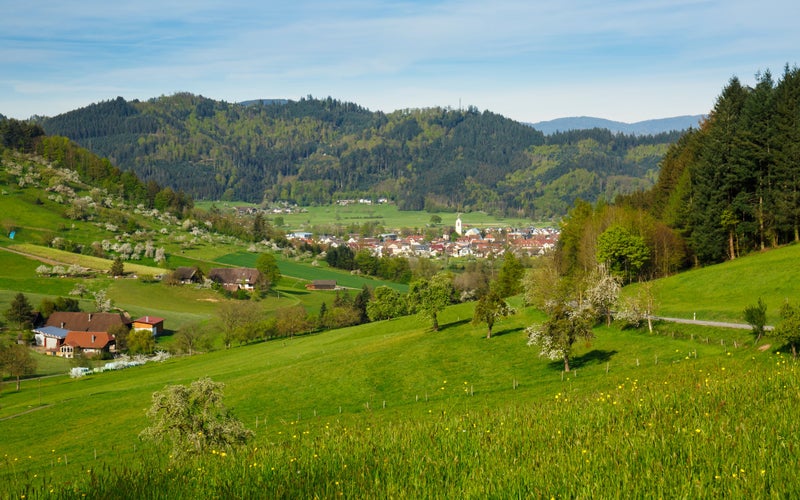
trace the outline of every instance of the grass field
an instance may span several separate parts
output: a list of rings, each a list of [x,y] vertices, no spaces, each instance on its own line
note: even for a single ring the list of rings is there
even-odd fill
[[[735,322],[744,322],[742,313],[746,306],[755,304],[760,296],[768,306],[767,313],[769,324],[775,324],[779,319],[778,314],[782,303],[787,299],[795,304],[800,302],[800,265],[800,245],[791,245],[757,254],[753,254],[725,263],[679,274],[654,282],[654,293],[657,299],[657,313],[663,316],[690,318]]]
[[[495,337],[486,340],[484,326],[470,324],[474,303],[454,305],[441,314],[439,333],[419,316],[215,351],[77,379],[65,376],[70,361],[37,356],[39,378],[23,380],[19,393],[7,379],[0,393],[0,498],[513,498],[794,498],[800,495],[795,469],[800,461],[800,435],[793,410],[800,405],[800,369],[769,337],[756,347],[748,331],[659,323],[654,331],[598,327],[591,345],[580,345],[571,361],[573,371],[564,374],[562,362],[540,358],[526,342],[524,329],[544,316],[514,300],[518,313],[495,324]],[[763,296],[772,323],[783,299],[797,300],[799,246],[790,246],[661,280],[654,285],[659,315],[741,322],[741,310]],[[244,450],[219,450],[184,461],[172,461],[166,448],[138,440],[153,393],[170,384],[186,384],[204,376],[226,384],[225,403],[256,435]],[[93,290],[105,290],[117,305],[135,315],[165,316],[168,330],[212,318],[224,296],[195,286],[173,287],[131,279],[38,278],[34,272],[40,262],[0,250],[0,308],[4,309],[19,290],[36,306],[45,297],[65,296],[78,282]],[[21,229],[19,240],[0,242],[55,261],[83,256],[36,246],[54,232],[84,242],[108,236],[89,222],[65,223],[56,206],[35,203],[36,191],[9,186],[0,206]],[[331,278],[352,289],[379,282],[283,259],[276,295],[257,302],[265,314],[287,305],[301,304],[314,313],[333,294],[305,291],[306,280]],[[425,227],[432,215],[424,212],[398,212],[394,206],[317,207],[303,214],[284,215],[285,229],[302,229],[312,225],[346,225],[377,221],[387,227]],[[174,241],[172,264],[253,265],[256,256],[241,243]],[[482,213],[462,216],[466,225],[496,224]],[[456,214],[440,214],[443,225],[452,225]],[[18,207],[45,207],[47,211],[27,211]]]
[[[573,361],[574,371],[564,376],[560,363],[541,359],[526,345],[522,328],[542,317],[529,309],[496,325],[496,338],[485,340],[482,328],[468,324],[472,305],[464,304],[446,310],[440,333],[427,330],[427,323],[415,317],[228,350],[74,380],[63,377],[25,381],[19,394],[5,390],[0,401],[0,477],[12,486],[11,495],[57,492],[59,496],[102,497],[128,483],[124,497],[213,496],[337,496],[384,496],[443,497],[459,493],[468,496],[617,496],[621,484],[632,496],[678,496],[757,495],[795,492],[791,467],[800,457],[799,436],[786,410],[796,403],[800,379],[793,363],[782,356],[753,348],[745,332],[662,325],[658,334],[599,327],[594,343],[581,347]],[[137,435],[148,423],[144,414],[152,392],[172,383],[187,383],[204,375],[226,384],[226,403],[257,435],[245,453],[207,456],[184,464],[170,464],[165,453],[137,440]],[[91,439],[75,429],[91,429]]]
[[[436,214],[442,219],[441,226],[454,226],[458,214],[443,212],[432,213],[425,211],[400,211],[395,204],[375,204],[371,205],[352,204],[345,206],[326,206],[304,207],[303,212],[269,216],[273,220],[280,216],[284,222],[282,229],[289,231],[309,230],[313,226],[342,226],[359,225],[369,222],[375,222],[392,231],[404,228],[415,229],[423,229],[431,223],[431,217]],[[465,227],[477,227],[504,226],[529,227],[535,222],[524,218],[510,218],[496,217],[480,211],[460,214]],[[206,209],[213,205],[223,209],[245,204],[212,202],[198,202],[198,206]]]
[[[348,272],[330,268],[325,264],[315,267],[307,263],[300,263],[289,260],[276,255],[281,274],[290,277],[298,278],[307,282],[315,280],[336,280],[339,286],[355,289],[360,289],[365,285],[373,288],[379,286],[387,286],[403,292],[407,291],[408,285],[381,280],[365,276],[354,275]],[[225,264],[244,267],[255,267],[258,254],[247,252],[238,252],[219,257],[216,261]]]

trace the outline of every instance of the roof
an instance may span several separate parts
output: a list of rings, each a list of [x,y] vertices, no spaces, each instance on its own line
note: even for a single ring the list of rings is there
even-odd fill
[[[111,327],[121,325],[130,325],[131,319],[121,313],[108,313],[64,312],[55,312],[50,315],[45,326],[54,326],[72,331],[84,331],[107,332]]]
[[[175,278],[184,281],[194,279],[196,274],[197,269],[193,267],[178,267],[172,273]]]
[[[316,286],[336,286],[337,281],[335,280],[313,280],[312,283]]]
[[[134,320],[134,323],[142,323],[152,325],[156,325],[165,321],[165,319],[163,318],[152,316],[145,316]]]
[[[78,347],[82,349],[103,349],[115,340],[113,336],[105,332],[73,331],[69,331],[66,337],[65,344],[74,347]]]
[[[214,281],[228,284],[243,283],[255,283],[258,279],[260,275],[258,270],[251,268],[214,268],[209,270],[208,278]]]
[[[47,336],[52,337],[63,339],[67,336],[68,330],[64,329],[54,326],[45,326],[35,329],[34,328],[34,332],[42,334]]]

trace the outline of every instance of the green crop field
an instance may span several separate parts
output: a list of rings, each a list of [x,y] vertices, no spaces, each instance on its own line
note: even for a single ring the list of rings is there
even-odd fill
[[[325,206],[303,207],[301,212],[268,216],[272,220],[280,216],[284,222],[282,229],[289,231],[309,230],[313,226],[342,226],[361,225],[368,222],[378,223],[388,230],[398,230],[404,228],[421,230],[431,224],[431,218],[434,214],[440,217],[442,226],[454,226],[458,214],[445,212],[432,213],[425,211],[401,211],[393,204],[379,204],[367,205],[355,203],[344,206],[335,205]],[[481,212],[469,212],[460,214],[465,227],[493,227],[502,226],[529,227],[535,222],[524,218],[507,218],[497,217]],[[208,208],[213,205],[222,208],[248,205],[243,203],[199,202],[198,206]]]
[[[290,277],[298,278],[309,282],[315,280],[337,280],[337,285],[349,288],[359,289],[366,285],[372,288],[379,286],[387,286],[403,292],[408,290],[407,285],[364,276],[354,275],[348,272],[330,268],[325,263],[316,267],[309,264],[291,261],[276,255],[281,274]],[[258,254],[247,252],[238,252],[225,255],[216,259],[218,263],[244,267],[255,267]]]

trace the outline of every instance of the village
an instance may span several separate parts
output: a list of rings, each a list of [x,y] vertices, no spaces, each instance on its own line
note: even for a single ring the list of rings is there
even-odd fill
[[[445,233],[440,238],[429,239],[421,234],[402,235],[397,233],[387,233],[374,237],[363,237],[359,235],[350,235],[347,239],[326,235],[317,236],[309,232],[292,232],[285,236],[297,246],[305,243],[326,248],[348,247],[355,253],[366,250],[376,257],[454,258],[460,257],[485,258],[493,258],[501,256],[507,251],[511,251],[520,256],[524,255],[533,256],[546,254],[554,250],[559,237],[558,229],[550,227],[529,227],[524,229],[508,227],[490,227],[482,229],[477,227],[468,227],[459,216],[456,220],[452,233]]]

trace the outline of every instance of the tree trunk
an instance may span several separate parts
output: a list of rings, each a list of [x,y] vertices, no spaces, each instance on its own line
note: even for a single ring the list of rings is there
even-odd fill
[[[652,320],[651,314],[650,316],[648,313],[647,318],[649,333],[653,333]]]
[[[20,390],[20,375],[17,375],[16,378],[16,391],[19,392]]]
[[[791,346],[793,357],[795,360],[797,357],[797,351],[796,346],[794,342],[793,343],[792,341]]]
[[[433,324],[433,331],[438,331],[439,329],[439,325],[437,315],[438,314],[434,313],[432,318]]]
[[[564,370],[565,372],[569,372],[570,371],[569,362],[569,357],[565,355],[564,358]]]
[[[735,260],[736,256],[734,240],[734,231],[730,231],[729,234],[729,244],[730,260]]]

